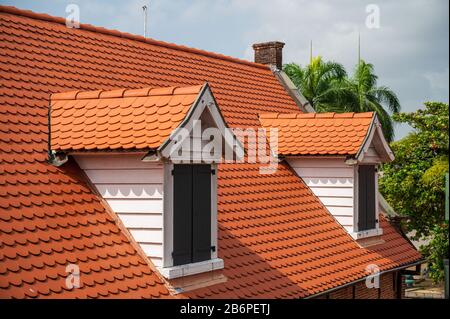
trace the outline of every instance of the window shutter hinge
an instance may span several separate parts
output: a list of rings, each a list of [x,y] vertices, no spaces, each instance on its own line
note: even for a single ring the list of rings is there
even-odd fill
[[[211,251],[214,252],[216,251],[216,247],[215,246],[211,246]]]
[[[212,169],[211,171],[212,175],[215,175],[215,169]]]

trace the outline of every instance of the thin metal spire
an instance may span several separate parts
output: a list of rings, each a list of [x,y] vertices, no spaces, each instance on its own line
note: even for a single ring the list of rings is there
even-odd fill
[[[361,35],[359,30],[358,32],[358,65],[360,64],[361,60]]]
[[[144,16],[144,36],[146,39],[147,35],[147,5],[144,5],[142,8]]]

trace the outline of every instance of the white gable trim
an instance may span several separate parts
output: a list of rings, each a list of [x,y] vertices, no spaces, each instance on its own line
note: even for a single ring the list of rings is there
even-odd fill
[[[362,144],[355,157],[360,164],[364,159],[364,157],[367,152],[370,146],[374,146],[382,161],[387,162],[393,161],[395,157],[391,149],[384,136],[381,125],[378,118],[375,113],[368,130],[368,132]]]
[[[160,146],[157,151],[163,158],[169,158],[172,151],[178,149],[174,145],[176,142],[179,146],[183,143],[184,139],[181,141],[177,141],[171,138],[178,132],[176,131],[182,128],[187,129],[190,133],[193,130],[195,121],[198,121],[206,109],[208,110],[213,119],[214,123],[221,133],[226,143],[238,154],[244,154],[244,148],[238,139],[232,134],[227,137],[226,131],[231,131],[227,125],[207,82],[201,90],[196,100],[184,119],[177,128],[172,133]],[[231,136],[234,140],[230,141]],[[236,151],[234,147],[237,147]]]

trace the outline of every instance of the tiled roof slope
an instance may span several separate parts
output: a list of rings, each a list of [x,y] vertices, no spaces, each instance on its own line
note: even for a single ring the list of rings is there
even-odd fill
[[[173,130],[177,128],[186,115],[202,89],[203,85],[186,87],[147,88],[130,90],[121,89],[109,91],[102,90],[82,92],[77,91],[57,94],[53,94],[51,98],[51,150],[96,150],[107,149],[111,150],[124,149],[151,149],[158,148],[170,135]]]
[[[120,230],[114,221],[87,186],[79,180],[79,169],[74,162],[61,169],[50,166],[45,161],[45,151],[42,147],[45,143],[45,130],[35,129],[24,118],[20,129],[19,118],[12,110],[6,112],[2,103],[2,119],[9,119],[0,125],[1,160],[0,171],[0,298],[159,298],[168,296],[168,292],[163,283]],[[80,289],[70,289],[65,282],[67,275],[66,268],[70,263],[79,267]],[[35,109],[37,117],[43,110]],[[12,145],[9,149],[5,147],[6,142]]]
[[[1,80],[0,103],[0,298],[97,298],[159,298],[168,296],[168,291],[161,280],[134,247],[102,205],[99,198],[93,194],[80,177],[80,170],[74,162],[57,169],[47,163],[47,113],[50,93],[61,90],[68,82],[62,79],[64,66],[61,59],[47,58],[41,50],[49,50],[47,43],[49,39],[34,31],[36,26],[45,22],[18,17],[14,17],[0,12],[0,74]],[[71,263],[80,267],[80,288],[69,290],[65,282],[67,275],[66,266]],[[76,88],[76,80],[71,84]]]
[[[219,172],[219,256],[225,260],[224,275],[229,278],[226,283],[200,289],[187,293],[186,296],[194,298],[302,298],[366,277],[366,267],[371,264],[375,264],[383,271],[411,263],[420,259],[420,254],[381,216],[384,243],[366,248],[361,248],[332,217],[302,181],[286,163],[281,163],[274,175],[259,175],[259,164],[221,165]]]
[[[298,113],[288,114],[272,113],[260,114],[260,122],[265,129],[274,128],[278,128],[278,154],[283,155],[355,155],[362,145],[364,141],[374,116],[374,112],[367,112],[365,113],[312,113],[302,114]]]
[[[80,246],[71,245],[66,239],[48,237],[47,230],[57,229],[53,217],[47,217],[44,212],[58,218],[66,215],[79,217],[91,212],[94,219],[107,217],[96,195],[91,194],[79,177],[79,167],[72,167],[76,173],[70,174],[66,163],[60,168],[55,168],[46,163],[47,137],[47,111],[51,93],[83,90],[199,85],[208,81],[228,125],[243,128],[259,126],[258,114],[270,112],[298,113],[298,108],[267,67],[203,52],[83,25],[78,30],[65,28],[63,19],[0,7],[0,75],[3,81],[0,99],[1,125],[0,146],[1,180],[4,184],[0,191],[11,195],[1,197],[0,241],[3,253],[3,235],[15,233],[22,244],[37,238],[30,228],[21,227],[20,221],[41,220],[39,238],[44,238],[54,250],[63,245],[73,253],[70,258],[85,258]],[[326,285],[346,283],[363,276],[357,264],[380,260],[385,263],[385,268],[407,264],[420,258],[417,252],[387,224],[383,222],[386,244],[370,250],[360,249],[330,215],[296,174],[283,163],[273,175],[259,175],[259,164],[224,164],[219,167],[219,256],[225,259],[225,273],[229,279],[227,283],[196,290],[187,295],[191,297],[301,297],[326,289]],[[13,270],[26,269],[27,277],[16,277],[17,272],[6,270],[2,261],[0,276],[1,296],[12,296],[12,287],[24,278],[35,285],[46,279],[44,275],[59,255],[45,247],[48,265],[38,259],[9,255],[15,257]],[[92,293],[100,296],[113,283],[100,279],[90,287]],[[113,271],[125,288],[135,278],[123,270],[123,266]],[[79,229],[84,231],[88,225],[83,221],[76,227],[63,225],[76,238],[80,237]],[[112,266],[107,256],[91,245],[94,260],[101,260]],[[111,243],[106,235],[93,229],[92,238]],[[129,257],[120,260],[132,271]],[[138,296],[149,296],[138,290],[131,290]],[[94,264],[98,274],[108,274]],[[154,275],[147,274],[148,282],[156,280]],[[90,199],[80,200],[80,190],[84,196]],[[71,296],[64,290],[61,296]],[[345,272],[337,271],[344,265]],[[119,237],[125,239],[120,233],[114,233]],[[31,191],[37,194],[27,196]]]

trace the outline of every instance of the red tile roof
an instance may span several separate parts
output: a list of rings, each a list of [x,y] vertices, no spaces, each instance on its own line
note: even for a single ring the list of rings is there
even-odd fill
[[[219,232],[219,256],[225,260],[224,275],[229,278],[226,283],[196,290],[184,295],[193,298],[302,298],[360,279],[368,275],[364,271],[369,264],[375,264],[383,271],[411,263],[420,259],[420,254],[381,216],[381,226],[384,233],[382,237],[385,243],[362,249],[336,221],[299,177],[295,175],[287,163],[282,163],[274,174],[263,175],[259,174],[259,164],[221,165],[219,172],[219,200],[218,204]]]
[[[82,92],[77,91],[55,94],[51,98],[51,148],[56,151],[61,150],[96,150],[107,149],[111,150],[124,149],[156,149],[169,137],[171,132],[177,128],[188,112],[201,91],[203,85],[187,87],[148,88],[129,90],[121,89],[109,91],[101,90]]]
[[[65,20],[0,6],[0,75],[2,79],[0,98],[0,192],[0,296],[5,297],[153,297],[166,296],[167,290],[102,205],[100,197],[89,190],[81,176],[81,170],[72,162],[56,168],[47,163],[48,110],[50,95],[56,92],[106,90],[121,88],[135,89],[145,87],[189,86],[209,83],[227,124],[232,127],[259,127],[258,114],[270,112],[299,113],[298,107],[273,75],[268,67],[215,54],[85,25],[78,29],[65,28]],[[332,217],[302,181],[286,164],[282,163],[275,174],[260,175],[258,164],[221,164],[219,170],[219,257],[224,258],[228,282],[186,293],[187,297],[303,297],[364,277],[362,270],[367,263],[378,263],[383,270],[417,261],[420,257],[416,250],[387,223],[382,221],[386,243],[369,249],[361,249]],[[64,290],[65,268],[68,262],[80,264],[83,289]]]
[[[271,128],[278,128],[278,154],[283,155],[355,155],[362,146],[374,116],[373,112],[365,113],[309,113],[305,114],[297,113],[288,114],[272,113],[260,114],[260,121],[262,125],[267,131]]]
[[[14,113],[14,108],[2,102],[0,142],[1,147],[0,164],[0,297],[25,298],[43,297],[56,298],[93,298],[97,297],[124,298],[142,297],[151,298],[160,298],[168,295],[168,291],[158,277],[120,229],[111,215],[106,211],[99,199],[79,177],[79,167],[73,162],[61,168],[56,168],[46,163],[45,148],[45,127],[37,128],[33,123],[33,117],[26,118]],[[69,289],[64,282],[67,276],[66,268],[70,263],[79,266],[81,285],[79,289]],[[35,109],[38,117],[41,110]],[[22,110],[19,105],[17,111]]]

